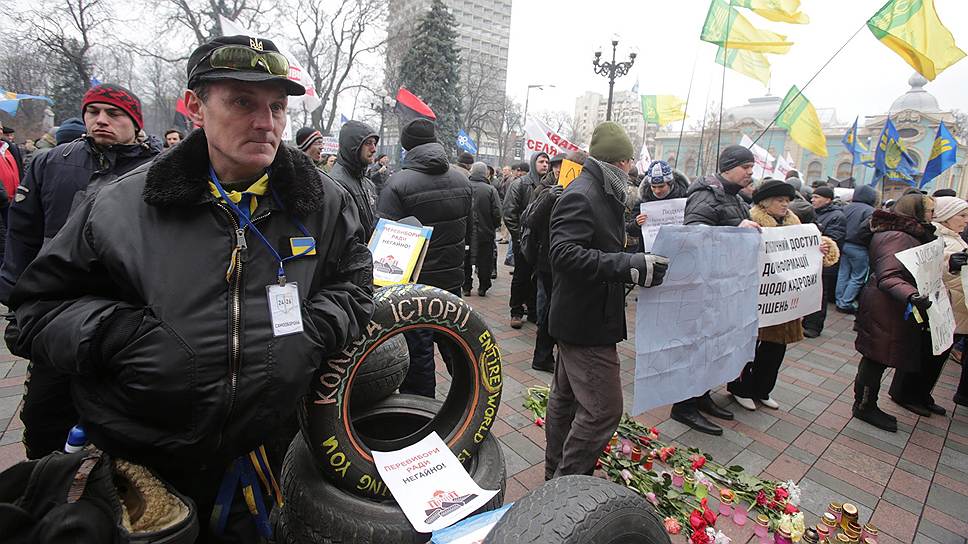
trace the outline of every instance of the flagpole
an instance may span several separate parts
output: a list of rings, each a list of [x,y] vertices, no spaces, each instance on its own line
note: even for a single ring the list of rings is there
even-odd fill
[[[688,108],[691,97],[691,92],[692,90],[699,51],[699,48],[697,47],[693,65],[690,81],[687,93],[687,97],[684,112],[684,114],[688,115]],[[679,169],[678,161],[686,122],[686,118],[683,118],[681,126],[676,151],[676,169]]]
[[[725,89],[726,70],[728,62],[728,48],[730,27],[732,18],[727,18],[726,34],[724,42],[724,49],[721,91],[720,104],[719,121],[717,130],[716,155],[718,159],[720,153],[721,137],[723,118],[723,109]]]
[[[867,21],[865,20],[861,27],[851,35],[848,39],[820,68],[785,106],[779,110],[773,119],[765,129],[754,140],[754,144],[758,142],[763,135],[769,130],[782,115],[788,107],[800,97],[806,89],[815,79],[863,29],[867,27]]]

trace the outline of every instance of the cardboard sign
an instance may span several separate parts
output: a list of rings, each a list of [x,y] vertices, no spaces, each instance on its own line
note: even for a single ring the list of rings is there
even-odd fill
[[[372,451],[374,462],[382,479],[417,532],[428,533],[450,526],[466,517],[488,502],[499,491],[481,489],[435,431],[416,444],[393,452]]]
[[[762,239],[759,256],[760,283],[758,301],[759,327],[782,324],[818,311],[821,307],[822,291],[821,275],[823,256],[820,250],[820,233],[815,224],[807,224],[762,229]]]
[[[933,304],[927,310],[928,323],[932,339],[933,355],[940,355],[953,344],[955,321],[947,289],[943,281],[943,272],[947,267],[947,262],[944,256],[944,241],[939,238],[931,242],[895,254],[896,258],[911,272],[915,279],[919,294],[928,296]]]
[[[380,218],[368,245],[373,259],[373,276],[375,285],[382,286],[412,283],[416,283],[432,235],[433,227],[414,226]]]
[[[559,178],[559,184],[566,188],[575,179],[579,176],[582,170],[583,166],[570,160],[565,159],[562,163]]]

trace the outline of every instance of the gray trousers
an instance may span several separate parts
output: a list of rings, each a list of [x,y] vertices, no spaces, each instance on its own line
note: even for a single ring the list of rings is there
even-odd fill
[[[546,449],[545,472],[546,479],[565,475],[592,474],[599,456],[616,429],[623,413],[623,404],[619,362],[615,345],[597,346],[579,346],[558,341],[559,359],[556,365],[548,406],[546,421]]]

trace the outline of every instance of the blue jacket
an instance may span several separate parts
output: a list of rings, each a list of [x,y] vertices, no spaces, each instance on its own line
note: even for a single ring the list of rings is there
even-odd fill
[[[864,185],[855,189],[852,201],[843,209],[846,222],[846,242],[867,246],[871,235],[868,221],[873,213],[877,195],[875,190],[871,186]]]
[[[75,202],[81,200],[86,192],[107,184],[151,159],[161,151],[144,144],[116,145],[103,149],[95,147],[92,140],[82,138],[56,147],[34,157],[28,166],[15,195],[11,195],[11,204],[8,215],[4,260],[0,272],[0,302],[6,304],[17,280],[39,252],[43,244],[53,238],[65,223]]]
[[[846,232],[846,222],[844,214],[841,208],[833,204],[829,204],[822,208],[816,209],[816,222],[822,234],[834,240],[840,248],[842,247],[845,240]]]

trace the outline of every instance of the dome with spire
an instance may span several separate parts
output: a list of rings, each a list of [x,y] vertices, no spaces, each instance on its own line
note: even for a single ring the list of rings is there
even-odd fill
[[[907,80],[911,88],[904,94],[894,101],[890,109],[891,114],[905,110],[914,110],[919,112],[934,113],[941,111],[939,104],[936,98],[924,88],[929,81],[920,74],[916,73]]]

